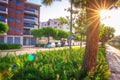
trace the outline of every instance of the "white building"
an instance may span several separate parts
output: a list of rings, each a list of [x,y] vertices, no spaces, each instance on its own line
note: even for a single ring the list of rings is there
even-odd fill
[[[41,22],[40,26],[41,24],[41,28],[44,27],[49,26],[62,30],[66,31],[70,31],[70,29],[69,24],[60,24],[62,23],[58,20],[54,19],[49,19],[48,21],[42,22]]]

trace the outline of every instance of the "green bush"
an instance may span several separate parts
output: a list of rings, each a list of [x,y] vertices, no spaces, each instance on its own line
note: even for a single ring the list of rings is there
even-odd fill
[[[108,42],[108,44],[117,48],[120,49],[120,36],[117,36],[113,38]]]
[[[44,47],[45,44],[35,44],[35,47]]]
[[[82,73],[81,69],[83,61],[84,52],[84,48],[80,49],[76,48],[78,49],[73,49],[71,50],[67,49],[59,50],[41,51],[36,53],[36,57],[35,60],[31,61],[29,61],[28,56],[29,54],[22,55],[16,56],[12,56],[8,55],[2,58],[1,56],[0,59],[0,64],[5,64],[5,67],[4,65],[0,65],[4,67],[0,67],[5,70],[0,71],[1,74],[2,72],[2,80],[9,80],[8,77],[10,76],[4,71],[8,71],[9,67],[13,66],[11,65],[15,65],[18,67],[8,72],[12,72],[13,75],[10,78],[10,80],[91,80],[91,76],[87,75],[85,79],[80,79],[80,73]],[[105,48],[100,48],[98,56],[97,65],[95,75],[94,75],[92,80],[109,80],[110,76],[110,72],[108,66],[106,62],[106,59]],[[3,76],[6,75],[8,76]]]
[[[0,49],[2,50],[15,49],[19,49],[23,46],[20,44],[12,44],[2,43],[4,44],[0,43]]]
[[[8,24],[4,23],[5,22],[0,22],[0,34],[6,33],[8,30]]]

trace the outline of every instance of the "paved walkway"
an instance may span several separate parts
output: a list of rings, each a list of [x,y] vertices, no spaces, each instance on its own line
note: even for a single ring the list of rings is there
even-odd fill
[[[0,55],[3,56],[5,56],[7,53],[12,54],[20,55],[25,54],[36,53],[38,51],[53,50],[62,49],[66,47],[62,47],[50,48],[41,48],[33,47],[31,48],[26,48],[16,49],[8,50],[4,50],[0,51]],[[66,48],[68,48],[67,46]]]
[[[111,80],[120,80],[120,50],[117,49],[109,45],[106,45],[107,50],[106,48],[107,56],[107,62],[109,66],[111,73]]]

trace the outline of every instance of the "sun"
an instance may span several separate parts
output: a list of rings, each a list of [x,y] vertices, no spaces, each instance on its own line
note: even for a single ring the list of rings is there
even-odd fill
[[[108,10],[100,10],[100,14],[99,12],[100,18],[100,23],[105,25],[106,26],[112,27],[115,28],[115,35],[120,35],[120,8],[116,8],[118,9],[115,8],[114,9]]]
[[[100,18],[101,24],[103,24],[107,26],[116,27],[120,26],[120,9],[113,9],[109,10],[101,10],[100,13]]]
[[[110,17],[111,13],[110,15],[109,10],[100,10],[100,20],[102,21],[110,18],[111,16]]]

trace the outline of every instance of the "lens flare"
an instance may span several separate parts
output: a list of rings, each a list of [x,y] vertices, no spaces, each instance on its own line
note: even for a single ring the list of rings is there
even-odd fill
[[[36,56],[36,54],[29,54],[28,56],[28,60],[31,61],[35,60]]]

